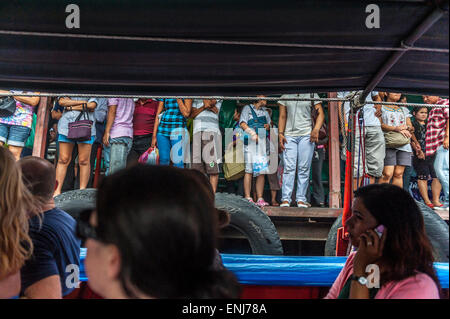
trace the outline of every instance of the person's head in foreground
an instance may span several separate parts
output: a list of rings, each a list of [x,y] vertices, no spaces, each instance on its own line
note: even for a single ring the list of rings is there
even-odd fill
[[[174,167],[136,165],[105,178],[98,189],[97,204],[97,211],[92,213],[89,222],[94,228],[85,230],[87,254],[85,264],[90,287],[97,293],[107,298],[239,298],[240,288],[235,276],[228,270],[219,270],[213,267],[216,251],[216,241],[218,230],[217,214],[215,213],[214,198],[206,187],[200,183],[194,175]]]
[[[8,298],[18,294],[20,287],[20,279],[18,272],[26,260],[31,256],[33,247],[31,239],[28,234],[28,220],[30,211],[34,201],[22,181],[22,174],[20,168],[17,164],[14,157],[10,151],[4,147],[0,147],[0,297]],[[2,285],[8,281],[7,287]]]
[[[367,264],[378,264],[380,271],[380,284],[381,288],[386,284],[411,278],[419,274],[425,274],[425,282],[428,282],[428,286],[423,285],[423,281],[415,288],[423,290],[421,292],[430,291],[439,294],[439,283],[433,265],[434,260],[432,246],[425,232],[424,220],[422,214],[413,198],[404,189],[388,184],[378,184],[363,187],[355,191],[351,217],[347,222],[351,245],[359,248],[354,258],[353,269],[355,276],[364,276]],[[374,229],[381,225],[385,226],[381,239]],[[422,293],[419,291],[412,291],[416,289],[410,286],[411,293]],[[431,292],[429,298],[433,297]]]

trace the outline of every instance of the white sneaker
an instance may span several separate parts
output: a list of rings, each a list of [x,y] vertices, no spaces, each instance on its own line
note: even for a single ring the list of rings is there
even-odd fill
[[[286,202],[282,202],[280,205],[280,207],[290,207],[290,203]]]
[[[312,206],[308,203],[306,202],[303,202],[299,201],[298,203],[297,201],[297,206],[300,208],[308,208]]]

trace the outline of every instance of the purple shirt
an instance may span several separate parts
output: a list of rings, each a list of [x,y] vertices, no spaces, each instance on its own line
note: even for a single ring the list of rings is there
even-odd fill
[[[125,137],[133,137],[133,116],[135,104],[132,98],[108,98],[108,107],[112,105],[117,105],[115,119],[110,131],[110,138]]]

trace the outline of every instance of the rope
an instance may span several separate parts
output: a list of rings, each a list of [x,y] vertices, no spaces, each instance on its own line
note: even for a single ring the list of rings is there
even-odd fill
[[[184,96],[174,95],[170,96],[158,95],[144,95],[122,94],[103,94],[67,93],[34,93],[30,92],[24,93],[0,93],[0,97],[13,96],[19,96],[32,97],[36,96],[43,97],[81,97],[90,98],[94,97],[103,98],[136,98],[159,99],[206,99],[229,100],[245,100],[249,101],[256,100],[279,101],[316,101],[318,100],[324,102],[350,102],[352,98],[311,98],[289,97],[281,98],[283,97],[269,97],[235,96]],[[371,101],[370,104],[394,105],[401,106],[417,107],[438,108],[448,108],[448,105],[412,103],[405,103],[395,102]]]
[[[394,47],[364,46],[334,45],[305,44],[291,43],[267,42],[243,41],[211,40],[199,39],[187,39],[164,37],[131,36],[113,35],[103,35],[83,34],[63,33],[39,32],[0,30],[0,34],[6,35],[50,37],[93,39],[115,40],[136,41],[164,42],[181,43],[203,44],[226,45],[264,46],[277,47],[302,48],[334,49],[351,50],[387,51],[415,51],[426,52],[449,53],[449,49],[434,48],[416,47],[405,46],[403,43],[401,47],[392,48]]]
[[[345,115],[344,104],[342,103],[340,110],[340,122],[341,134],[343,138],[343,150],[345,151],[347,148],[347,134],[345,124]]]

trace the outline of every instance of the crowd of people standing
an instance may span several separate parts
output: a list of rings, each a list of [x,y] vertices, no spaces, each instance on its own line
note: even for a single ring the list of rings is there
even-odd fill
[[[219,177],[224,165],[223,153],[230,147],[229,143],[223,145],[223,127],[219,126],[222,100],[101,98],[60,97],[56,99],[51,113],[53,121],[50,130],[57,145],[57,161],[56,170],[57,186],[54,195],[73,188],[84,189],[93,185],[93,169],[98,149],[102,146],[105,176],[111,172],[111,150],[115,144],[122,144],[127,157],[121,168],[135,164],[141,155],[151,147],[158,148],[160,165],[173,165],[177,167],[191,167],[207,174],[215,192],[219,186]],[[323,104],[317,94],[291,94],[281,96],[277,103],[268,107],[263,95],[254,102],[237,104],[234,116],[233,135],[236,146],[236,136],[241,136],[244,158],[243,175],[239,180],[226,183],[226,189],[232,189],[240,195],[261,207],[269,205],[289,207],[293,201],[297,207],[325,206],[326,200],[321,173],[327,152],[327,142],[319,142],[319,130],[326,121]],[[406,102],[406,96],[399,93],[372,92],[367,98],[364,107],[358,111],[355,135],[356,152],[353,172],[355,189],[363,184],[390,183],[407,189],[412,168],[416,171],[418,188],[425,204],[435,209],[448,209],[448,106],[448,100],[433,96],[423,96],[424,106],[412,109],[394,105],[374,104],[370,102]],[[20,158],[25,142],[30,135],[32,115],[39,103],[40,97],[23,97],[14,96],[18,105],[13,116],[0,118],[0,144],[6,143],[16,159]],[[90,139],[78,142],[68,137],[69,126],[83,111],[92,123]],[[346,131],[349,122],[350,102],[340,102],[338,107],[344,109],[339,115]],[[274,164],[275,170],[259,169],[267,163]],[[290,98],[310,98],[314,101],[282,100]],[[427,108],[425,104],[443,104],[442,108]],[[74,174],[78,183],[66,186],[68,178],[74,180]],[[338,92],[338,98],[347,96],[352,92]],[[278,108],[278,119],[271,116],[274,108]],[[264,192],[268,187],[271,191],[270,202]],[[432,198],[428,195],[428,184],[431,180]],[[444,194],[444,203],[440,201],[441,188]],[[319,116],[313,120],[312,113],[314,109]],[[279,138],[269,138],[272,132]],[[404,143],[398,143],[399,137],[403,137]],[[342,159],[346,150],[342,147]],[[393,138],[398,144],[391,144]],[[275,151],[275,157],[269,157]]]

